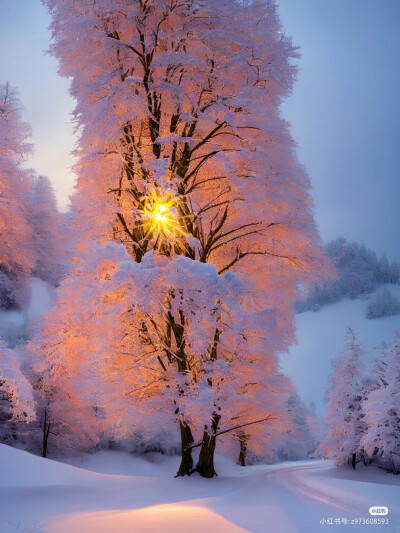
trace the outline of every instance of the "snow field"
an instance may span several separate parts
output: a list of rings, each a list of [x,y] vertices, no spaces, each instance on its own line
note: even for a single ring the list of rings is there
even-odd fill
[[[400,481],[394,476],[371,468],[354,472],[333,468],[331,462],[311,461],[273,465],[260,465],[242,468],[223,457],[217,456],[218,478],[209,480],[198,477],[173,479],[179,458],[153,455],[147,460],[123,452],[107,451],[68,460],[79,467],[37,457],[20,450],[0,445],[0,533],[145,533],[149,532],[184,533],[190,532],[225,533],[249,532],[260,533],[320,533],[328,527],[320,524],[321,518],[342,518],[369,517],[368,510],[371,505],[386,505],[389,509],[389,525],[331,526],[334,531],[369,531],[394,533],[400,531]]]

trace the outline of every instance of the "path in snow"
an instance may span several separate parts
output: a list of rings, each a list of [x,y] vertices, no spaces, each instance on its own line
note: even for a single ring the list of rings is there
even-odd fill
[[[75,460],[75,464],[81,463],[86,469],[44,459],[0,444],[0,533],[160,533],[205,533],[236,533],[243,532],[266,533],[323,533],[328,528],[336,532],[349,531],[400,532],[400,481],[397,477],[369,468],[354,473],[343,469],[335,469],[328,462],[312,461],[265,466],[259,465],[244,469],[219,456],[217,465],[220,476],[209,481],[198,477],[174,479],[173,474],[177,467],[178,458],[161,458],[155,454],[151,462],[120,452],[103,452]],[[371,505],[386,505],[390,509],[388,526],[375,525],[353,526],[320,525],[321,518],[344,518],[369,517],[368,510]]]

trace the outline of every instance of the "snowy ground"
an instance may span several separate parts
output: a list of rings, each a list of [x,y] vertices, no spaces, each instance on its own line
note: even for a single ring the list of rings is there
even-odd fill
[[[44,459],[0,444],[0,533],[22,532],[31,533],[134,533],[150,532],[201,533],[255,532],[260,533],[309,533],[331,531],[371,531],[400,532],[400,479],[381,471],[366,469],[355,472],[333,468],[330,463],[317,461],[242,468],[219,456],[217,464],[219,477],[209,480],[198,477],[173,479],[177,466],[177,458],[155,456],[149,461],[120,452],[102,452],[73,461],[78,467]],[[344,519],[369,518],[368,509],[374,505],[386,505],[389,509],[389,525],[324,525],[319,522],[323,519]]]
[[[328,378],[332,371],[331,360],[342,352],[347,325],[352,327],[359,336],[360,342],[366,348],[365,359],[366,365],[371,365],[374,360],[380,356],[383,341],[390,346],[395,331],[400,329],[400,315],[371,319],[364,317],[368,300],[356,299],[357,300],[344,299],[334,304],[324,306],[317,312],[310,311],[297,315],[296,319],[298,344],[290,349],[290,353],[282,355],[281,360],[282,369],[292,380],[306,405],[314,401],[318,416],[324,416],[326,409],[324,398],[325,390]],[[390,285],[389,289],[395,297],[400,298],[400,287]]]

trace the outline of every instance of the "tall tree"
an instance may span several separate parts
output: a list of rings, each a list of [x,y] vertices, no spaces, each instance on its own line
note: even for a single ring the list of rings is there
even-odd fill
[[[77,99],[76,117],[81,131],[79,177],[75,200],[77,256],[90,248],[92,239],[103,245],[111,238],[125,245],[133,263],[123,263],[105,277],[110,283],[103,301],[113,310],[108,312],[121,335],[104,352],[104,368],[117,364],[123,384],[137,381],[137,367],[146,397],[169,398],[181,430],[183,460],[178,474],[189,474],[193,468],[190,450],[201,419],[203,428],[198,469],[204,476],[214,476],[213,455],[221,422],[234,420],[233,397],[254,381],[267,388],[276,371],[276,357],[294,338],[293,302],[299,282],[305,285],[326,267],[313,221],[307,176],[295,159],[294,144],[278,110],[281,99],[289,94],[296,72],[290,61],[297,53],[282,32],[274,3],[266,2],[145,0],[60,1],[44,0],[53,17],[53,52],[60,60],[62,74],[72,78],[72,93]],[[255,330],[258,338],[265,340],[262,351],[255,354]],[[231,377],[236,369],[240,380],[235,389]]]
[[[32,229],[29,223],[26,207],[31,183],[31,172],[21,167],[31,153],[33,147],[27,142],[31,133],[28,125],[21,120],[21,106],[17,90],[8,84],[0,85],[0,305],[5,306],[23,304],[24,285],[34,266],[35,258],[32,246]]]
[[[36,257],[36,264],[34,270],[34,275],[53,285],[57,284],[60,278],[62,260],[60,235],[62,231],[60,214],[57,209],[56,198],[50,180],[45,176],[37,176],[33,181],[30,193],[29,204],[30,219],[33,231],[33,246]]]

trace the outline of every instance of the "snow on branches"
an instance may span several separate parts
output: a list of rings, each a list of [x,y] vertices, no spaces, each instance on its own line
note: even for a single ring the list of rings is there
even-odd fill
[[[78,267],[72,269],[71,278],[64,286],[85,294],[92,274],[91,296],[70,312],[86,317],[83,325],[67,314],[62,319],[74,324],[92,348],[81,353],[81,363],[87,371],[92,362],[107,381],[103,402],[110,414],[119,403],[121,419],[140,418],[147,429],[154,414],[158,425],[178,421],[181,433],[183,461],[179,474],[190,474],[193,466],[189,451],[196,433],[204,431],[198,471],[209,477],[215,474],[212,461],[216,436],[223,422],[232,427],[247,423],[256,404],[257,420],[284,412],[282,396],[288,392],[277,370],[277,357],[294,339],[293,303],[300,282],[306,287],[311,278],[322,276],[327,266],[313,220],[308,178],[297,162],[287,124],[280,118],[279,103],[290,92],[296,71],[290,62],[297,54],[289,39],[283,36],[274,4],[267,2],[142,0],[135,2],[124,0],[44,0],[52,15],[53,53],[59,58],[61,73],[72,79],[71,91],[77,101],[76,118],[80,133],[78,179],[74,208],[76,215],[74,230]],[[130,258],[117,261],[109,240],[122,243]],[[71,343],[65,336],[55,352],[46,352],[49,360]],[[114,256],[101,276],[102,254]],[[64,364],[77,360],[66,348]],[[68,299],[67,288],[60,297]]]
[[[328,430],[319,447],[319,453],[324,457],[334,459],[338,465],[349,463],[355,468],[360,437],[362,433],[361,392],[362,383],[361,376],[363,369],[362,357],[363,351],[356,335],[352,329],[348,327],[345,339],[344,352],[332,362],[333,372],[329,380],[326,392],[326,397],[328,404],[327,420]]]
[[[0,416],[4,423],[4,419],[14,422],[28,422],[35,419],[35,405],[32,388],[29,382],[21,370],[18,356],[11,350],[7,348],[5,342],[0,339]]]
[[[400,471],[400,333],[396,331],[392,344],[389,349],[384,351],[384,359],[380,362],[381,370],[379,382],[362,403],[362,408],[364,413],[367,430],[361,439],[360,444],[371,458],[375,458],[383,465],[399,475]]]

